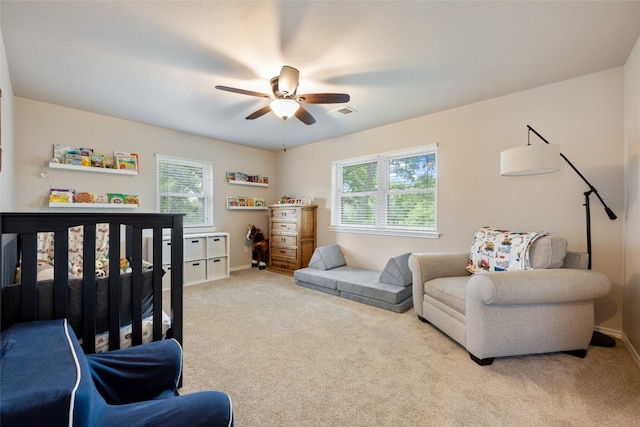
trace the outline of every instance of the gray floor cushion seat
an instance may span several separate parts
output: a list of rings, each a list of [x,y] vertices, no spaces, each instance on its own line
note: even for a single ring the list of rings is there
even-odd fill
[[[294,271],[294,278],[298,285],[380,308],[400,313],[405,311],[412,306],[412,297],[411,276],[402,275],[408,271],[408,254],[392,258],[383,272],[347,266],[340,252],[338,244],[330,247],[322,247],[317,249],[310,262],[310,267]],[[405,271],[403,266],[407,264]]]

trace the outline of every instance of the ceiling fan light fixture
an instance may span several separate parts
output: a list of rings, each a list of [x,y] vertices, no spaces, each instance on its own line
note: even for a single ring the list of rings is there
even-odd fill
[[[285,120],[291,117],[295,114],[299,107],[299,103],[294,100],[290,99],[277,99],[272,101],[269,105],[272,111],[279,117]]]

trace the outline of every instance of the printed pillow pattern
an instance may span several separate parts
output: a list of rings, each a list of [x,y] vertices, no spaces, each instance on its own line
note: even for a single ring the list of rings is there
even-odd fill
[[[489,227],[483,227],[474,233],[467,270],[472,273],[502,271],[527,270],[531,268],[529,256],[529,251],[532,243],[538,238],[549,234],[545,232],[512,232],[505,230],[496,229]]]

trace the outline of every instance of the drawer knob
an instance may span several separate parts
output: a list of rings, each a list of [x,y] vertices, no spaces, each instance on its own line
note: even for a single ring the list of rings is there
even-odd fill
[[[286,238],[282,237],[281,236],[281,240],[280,238],[281,242],[286,242]]]

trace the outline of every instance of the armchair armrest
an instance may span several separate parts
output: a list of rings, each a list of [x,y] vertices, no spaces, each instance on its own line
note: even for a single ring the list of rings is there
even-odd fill
[[[591,300],[604,296],[610,291],[611,285],[610,280],[602,273],[593,270],[573,269],[566,269],[548,269],[477,274],[470,278],[466,290],[467,300],[472,299],[478,300],[487,305],[494,304],[506,305],[519,304],[543,304],[562,303]]]
[[[413,282],[412,287],[414,306],[417,315],[422,318],[422,301],[424,293],[424,283],[430,280],[441,277],[446,277],[469,276],[470,274],[466,269],[469,258],[469,252],[458,252],[456,253],[415,253],[410,256],[408,262],[412,275]]]
[[[413,283],[418,283],[422,286],[425,282],[435,278],[446,277],[467,276],[471,274],[466,270],[469,258],[469,252],[460,252],[456,253],[415,253],[410,256],[409,261],[409,267],[413,275]]]

